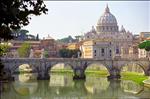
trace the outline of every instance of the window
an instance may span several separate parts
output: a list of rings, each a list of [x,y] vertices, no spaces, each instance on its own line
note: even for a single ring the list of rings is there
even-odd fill
[[[111,49],[110,52],[111,54]]]
[[[116,52],[116,54],[119,54],[119,49],[117,47]]]
[[[102,56],[104,56],[104,48],[101,49]]]
[[[103,26],[103,30],[104,32],[104,28]]]
[[[104,48],[102,48],[101,51],[101,53],[104,53]]]

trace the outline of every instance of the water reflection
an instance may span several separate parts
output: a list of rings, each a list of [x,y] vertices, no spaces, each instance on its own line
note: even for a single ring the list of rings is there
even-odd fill
[[[24,82],[22,83],[27,82],[31,82],[36,81],[37,77],[37,73],[25,73],[21,74],[14,74],[13,76],[15,77],[15,81]]]
[[[62,87],[67,86],[65,87],[69,86],[73,86],[72,76],[70,76],[72,75],[68,76],[64,74],[63,75],[61,74],[58,75],[57,73],[53,73],[50,78],[49,86],[61,86]]]
[[[130,80],[125,80],[127,81],[122,81],[121,84],[122,89],[124,89],[124,92],[135,94],[137,94],[141,92],[142,90],[143,92],[144,87]]]
[[[119,80],[112,80],[108,81],[107,78],[102,77],[88,76],[87,77],[86,81],[73,81],[72,79],[72,75],[56,74],[51,74],[51,77],[50,81],[38,81],[31,79],[34,78],[34,75],[27,76],[23,76],[28,78],[19,81],[19,80],[12,83],[2,85],[3,89],[1,95],[1,99],[70,99],[74,98],[77,99],[81,98],[86,99],[113,98],[138,98],[149,98],[150,96],[150,89],[144,87],[132,81],[126,80],[121,81]]]
[[[37,89],[38,85],[37,81],[36,80],[36,74],[28,73],[24,73],[26,74],[15,75],[15,82],[13,83],[14,91],[18,94],[24,96],[32,95]]]
[[[106,91],[108,87],[110,82],[106,79],[108,78],[101,78],[97,77],[91,78],[92,77],[87,77],[85,84],[85,86],[88,92],[92,94],[97,94],[103,92],[105,89]]]

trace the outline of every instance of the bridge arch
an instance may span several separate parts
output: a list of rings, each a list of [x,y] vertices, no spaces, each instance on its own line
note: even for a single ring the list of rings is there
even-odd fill
[[[72,64],[71,63],[59,62],[55,62],[57,63],[53,63],[49,64],[48,69],[47,67],[48,71],[51,71],[53,69],[58,69],[56,68],[60,66],[57,65],[61,65],[60,68],[61,69],[66,69],[64,68],[71,69],[72,72],[74,68]]]
[[[15,73],[18,69],[19,73],[21,70],[24,71],[30,72],[34,72],[34,71],[36,68],[37,67],[32,64],[26,63],[20,63],[22,64],[18,63],[20,64],[14,64],[16,65],[12,67],[14,68],[11,68],[12,73]]]
[[[120,68],[121,73],[126,70],[123,68],[127,67],[125,68],[129,70],[128,71],[134,72],[132,71],[137,72],[140,71],[138,72],[143,72],[143,74],[146,74],[146,69],[144,68],[144,64],[143,64],[139,62],[129,62],[122,64]],[[137,70],[137,69],[138,69],[139,70]]]
[[[109,75],[111,73],[109,72],[110,70],[109,66],[106,64],[102,62],[88,62],[85,67],[85,71],[91,68],[92,68],[93,65],[94,69],[99,70],[106,70]]]

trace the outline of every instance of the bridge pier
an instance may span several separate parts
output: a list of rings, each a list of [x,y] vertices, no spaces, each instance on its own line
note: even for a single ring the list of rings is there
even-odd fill
[[[4,69],[2,73],[3,76],[0,78],[0,80],[5,81],[14,81],[15,79],[12,75],[11,70],[9,69]]]
[[[145,76],[150,76],[150,70],[149,70],[145,72]]]
[[[73,80],[81,80],[81,79],[85,80],[86,78],[84,71],[86,71],[80,68],[76,68],[75,67],[74,72]]]
[[[38,73],[37,81],[38,80],[49,80],[50,78],[49,74],[47,73],[49,72],[42,72]]]
[[[116,68],[112,68],[109,73],[110,73],[110,75],[106,77],[109,79],[120,79],[121,78],[120,71],[120,70]]]

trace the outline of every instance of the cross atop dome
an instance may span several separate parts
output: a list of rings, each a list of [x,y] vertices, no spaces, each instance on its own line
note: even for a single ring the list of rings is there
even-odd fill
[[[110,11],[107,3],[105,10],[105,13],[109,13]]]

